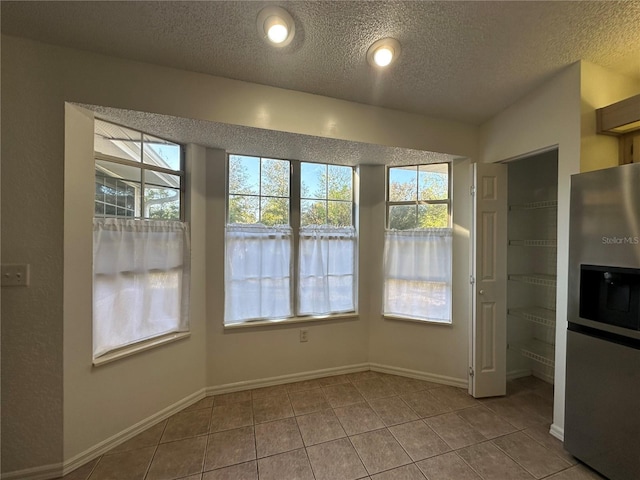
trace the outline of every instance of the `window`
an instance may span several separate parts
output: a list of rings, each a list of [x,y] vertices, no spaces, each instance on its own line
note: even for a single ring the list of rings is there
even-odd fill
[[[184,172],[182,168],[182,147],[174,143],[120,126],[96,119],[94,137],[96,190],[95,203],[95,216],[102,218],[114,217],[119,218],[140,218],[164,220],[179,220],[183,219],[182,202]]]
[[[387,201],[387,230],[385,236],[383,313],[388,316],[442,323],[451,323],[452,232],[451,228],[450,167],[448,163],[398,167],[389,167],[388,172]]]
[[[96,119],[94,140],[95,160],[95,207],[93,241],[93,361],[115,350],[172,333],[188,331],[189,259],[190,254],[188,225],[182,221],[184,176],[181,145]]]
[[[355,311],[355,270],[356,236],[353,219],[353,167],[340,166],[236,155],[228,155],[228,185],[226,241],[225,290],[225,324],[229,325],[261,320],[280,320],[294,317],[321,316]],[[294,196],[292,191],[301,192]]]

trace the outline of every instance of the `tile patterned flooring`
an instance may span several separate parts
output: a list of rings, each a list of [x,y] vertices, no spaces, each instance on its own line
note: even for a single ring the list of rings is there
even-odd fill
[[[169,418],[66,476],[64,480],[381,480],[514,480],[524,479],[589,480],[602,478],[578,462],[563,449],[562,443],[548,434],[552,416],[553,387],[532,376],[509,382],[507,397],[476,400],[461,389],[403,377],[368,371],[208,397]]]

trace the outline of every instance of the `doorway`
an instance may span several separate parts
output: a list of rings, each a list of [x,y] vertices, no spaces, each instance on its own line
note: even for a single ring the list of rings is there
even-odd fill
[[[554,150],[508,163],[507,264],[507,380],[532,375],[553,385],[555,360],[557,243],[558,151]]]

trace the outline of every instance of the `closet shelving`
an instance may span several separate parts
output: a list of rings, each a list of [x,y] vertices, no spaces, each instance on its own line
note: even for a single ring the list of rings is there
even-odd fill
[[[522,355],[546,366],[550,367],[554,367],[555,363],[554,358],[555,354],[555,350],[554,346],[542,341],[533,339],[528,342],[520,346]]]
[[[557,200],[544,200],[546,201],[528,202],[530,203],[518,204],[510,205],[509,210],[534,210],[550,208],[557,208]]]
[[[542,326],[555,328],[556,324],[556,311],[548,308],[532,306],[534,307],[526,307],[512,308],[508,309],[508,314],[521,319],[529,321]]]
[[[509,245],[512,246],[538,247],[544,247],[557,248],[557,239],[525,239],[523,240],[509,240]]]
[[[508,264],[508,297],[507,306],[510,356],[512,365],[507,367],[516,372],[531,371],[534,375],[553,383],[555,356],[555,338],[556,316],[555,307],[557,280],[556,276],[557,248],[557,172],[553,161],[537,160],[514,162],[509,167]]]
[[[557,283],[556,276],[554,275],[532,273],[530,274],[511,274],[508,276],[508,280],[520,282],[532,285],[555,288]]]

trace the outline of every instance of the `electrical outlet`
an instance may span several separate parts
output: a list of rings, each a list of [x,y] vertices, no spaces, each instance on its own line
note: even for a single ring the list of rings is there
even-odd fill
[[[0,269],[1,285],[2,287],[9,286],[29,286],[29,264],[3,264]]]
[[[301,329],[299,333],[300,335],[300,342],[308,342],[308,330],[304,329]]]

